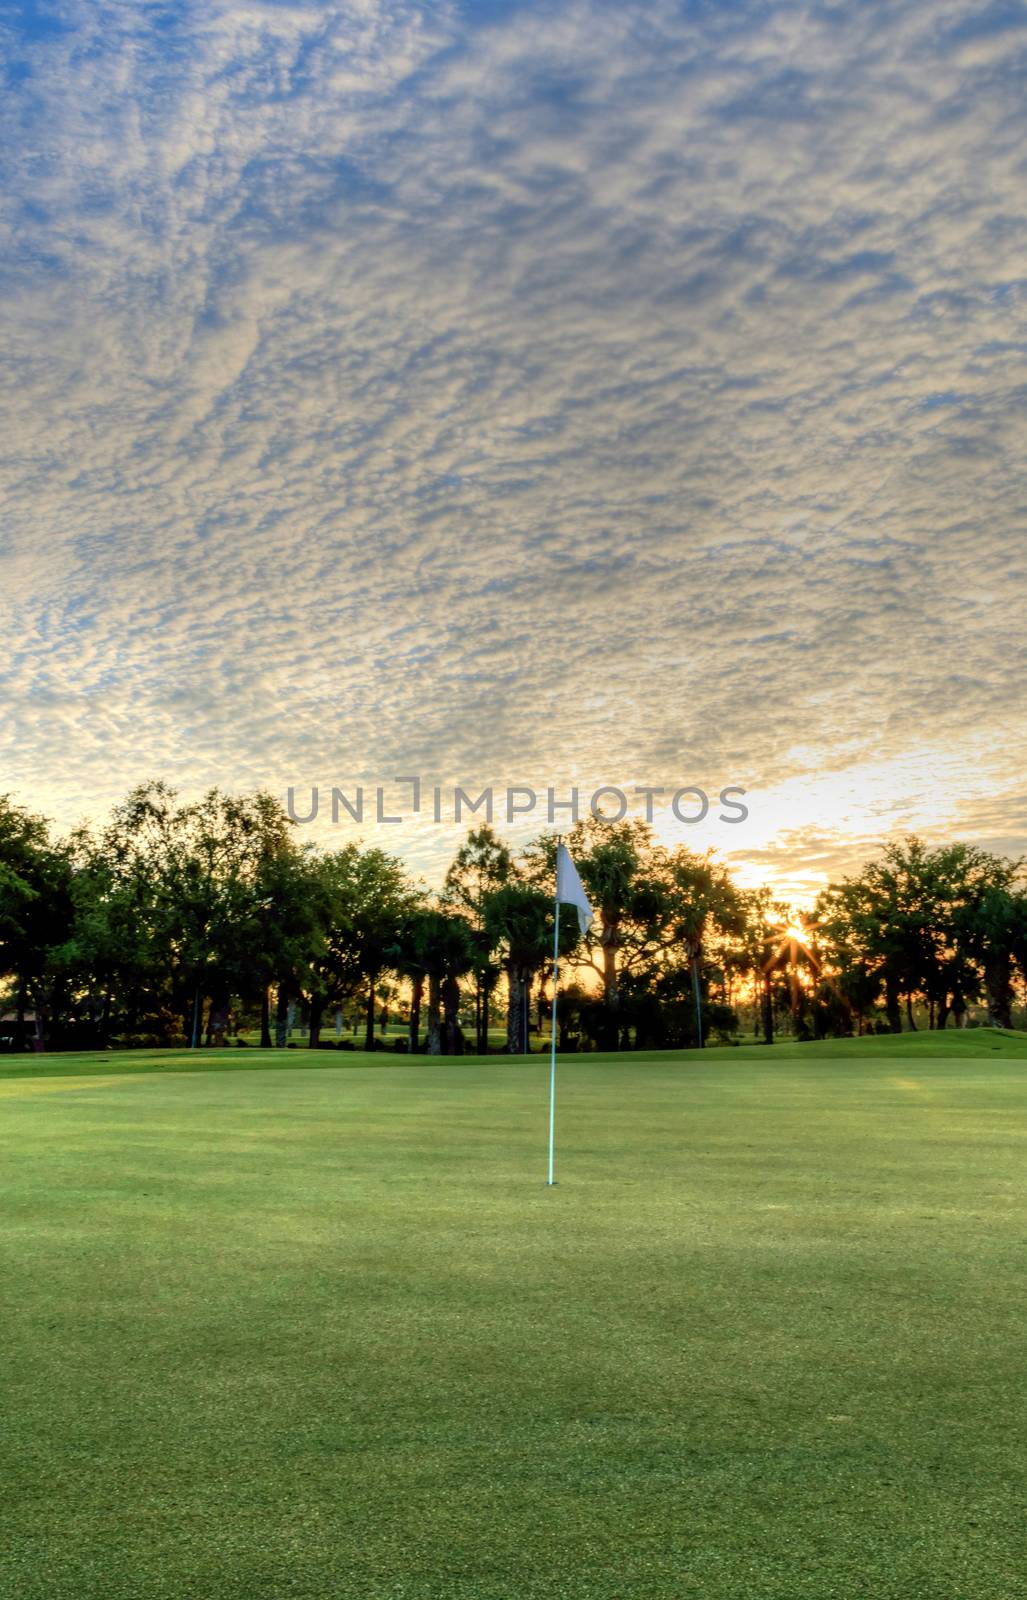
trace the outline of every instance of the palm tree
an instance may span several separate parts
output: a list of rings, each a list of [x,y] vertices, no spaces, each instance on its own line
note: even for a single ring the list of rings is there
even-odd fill
[[[514,871],[511,851],[486,824],[469,831],[466,842],[458,852],[446,875],[442,901],[467,917],[473,931],[476,950],[474,965],[476,1050],[478,1054],[488,1054],[488,1027],[490,998],[501,971],[486,925],[485,912],[488,896],[510,881]]]
[[[494,946],[504,950],[503,964],[508,982],[507,1050],[511,1054],[527,1054],[529,1049],[529,1001],[534,975],[543,969],[549,957],[553,935],[553,901],[543,890],[527,884],[508,884],[488,896],[485,912],[485,924]]]
[[[410,982],[412,993],[410,1016],[409,1051],[415,1054],[419,1048],[420,1015],[425,982],[428,988],[427,1051],[429,1055],[458,1054],[462,1047],[458,1016],[460,990],[458,980],[474,966],[475,948],[472,931],[466,918],[437,908],[418,908],[408,912],[400,924],[397,937],[386,953],[389,966]]]
[[[797,920],[790,920],[782,930],[775,948],[768,957],[764,965],[767,972],[784,969],[788,972],[790,992],[790,1007],[793,1019],[797,1017],[800,1009],[799,971],[799,951],[817,975],[820,971],[820,964],[806,942],[806,931]]]

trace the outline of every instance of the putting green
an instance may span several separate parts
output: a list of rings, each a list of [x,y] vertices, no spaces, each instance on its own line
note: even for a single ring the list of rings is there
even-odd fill
[[[3,1076],[4,1438],[0,1594],[21,1600],[259,1599],[348,1597],[401,1600],[614,1600],[696,1595],[704,1600],[1011,1600],[1023,1592],[1024,1144],[1027,1071],[1022,1038],[979,1032],[956,1054],[947,1035],[920,1039],[639,1058],[572,1058],[560,1065],[556,1189],[545,1188],[547,1061],[435,1062],[231,1051],[191,1058],[72,1057],[12,1062]]]

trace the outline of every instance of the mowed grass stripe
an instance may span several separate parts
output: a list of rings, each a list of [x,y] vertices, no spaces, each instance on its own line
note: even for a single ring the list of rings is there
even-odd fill
[[[545,1189],[546,1063],[356,1063],[337,1073],[298,1066],[102,1079],[102,1091],[6,1098],[3,1113],[6,1434],[0,1592],[28,1600],[133,1600],[146,1596],[378,1596],[414,1600],[701,1595],[716,1600],[822,1600],[826,1595],[999,1600],[1022,1593],[1024,1065],[1009,1059],[942,1059],[917,1050],[834,1061],[735,1050],[718,1059],[570,1059],[560,1067],[557,1189]]]

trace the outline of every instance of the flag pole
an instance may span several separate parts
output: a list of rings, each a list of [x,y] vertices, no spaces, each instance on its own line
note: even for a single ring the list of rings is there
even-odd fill
[[[554,1186],[555,1086],[558,974],[559,925],[560,921],[559,876],[558,871],[555,895],[553,993],[551,1012],[551,1068],[550,1091],[549,1145],[548,1186]],[[557,845],[557,862],[560,842],[558,838]]]

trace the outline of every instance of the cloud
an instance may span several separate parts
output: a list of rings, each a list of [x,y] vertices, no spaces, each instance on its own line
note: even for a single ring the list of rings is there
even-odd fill
[[[927,769],[956,750],[987,749],[989,791],[957,785],[949,824],[992,827],[979,808],[1017,778],[1024,733],[1024,234],[1019,110],[1026,36],[1020,7],[862,5],[489,7],[91,4],[66,0],[47,16],[7,25],[1,327],[5,355],[2,586],[5,639],[2,786],[63,817],[100,808],[146,771],[185,785],[325,782],[419,770],[427,781],[737,782],[768,796],[806,770],[790,752],[803,745],[829,773],[912,755]],[[816,834],[834,826],[827,798],[805,820]],[[441,848],[409,836],[425,861]]]

